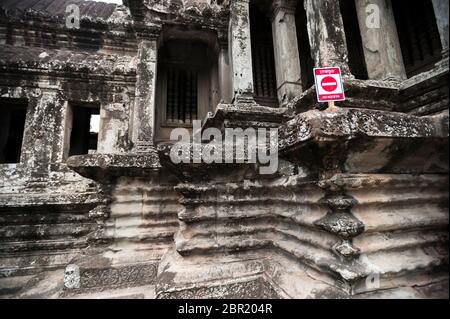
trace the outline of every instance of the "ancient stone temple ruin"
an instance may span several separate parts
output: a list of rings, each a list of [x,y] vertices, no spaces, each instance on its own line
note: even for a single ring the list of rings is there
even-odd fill
[[[0,0],[0,297],[5,298],[312,298],[448,298],[448,73],[449,69],[448,0],[154,0],[124,0],[122,5],[80,0]],[[232,140],[248,144],[246,132],[276,130],[278,135],[266,141],[277,150],[277,170],[262,175],[263,162],[250,162],[247,154],[238,160],[238,147],[231,147],[232,162],[174,161],[171,155],[175,145],[186,146],[188,160],[193,158],[193,140],[178,144],[170,137],[175,129],[183,129],[194,136],[215,128],[220,132],[242,129],[243,135]],[[338,66],[343,74],[346,99],[331,109],[317,102],[312,68]],[[202,140],[201,150],[228,145],[224,137]],[[202,120],[197,131],[192,127],[196,120]]]

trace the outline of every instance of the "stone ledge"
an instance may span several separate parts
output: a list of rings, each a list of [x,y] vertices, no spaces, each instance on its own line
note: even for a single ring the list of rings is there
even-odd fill
[[[302,163],[315,170],[331,169],[351,173],[385,172],[394,173],[417,173],[424,172],[435,173],[448,172],[448,115],[418,117],[402,113],[387,112],[365,109],[339,108],[333,112],[313,110],[298,114],[291,120],[281,127],[279,135],[279,149],[282,156],[294,163]]]
[[[97,205],[104,202],[104,196],[98,192],[85,192],[85,193],[67,195],[67,194],[49,193],[3,194],[0,194],[0,205],[4,210],[18,209],[38,211],[43,211],[57,208],[63,211],[70,211],[82,207],[89,207]],[[38,204],[42,208],[35,208]]]
[[[403,81],[395,80],[370,80],[348,79],[344,81],[346,100],[341,102],[337,102],[338,106],[350,108],[405,112],[421,115],[433,114],[445,110],[448,106],[448,67],[449,63],[447,57],[435,65],[435,67],[429,71],[425,72]],[[322,109],[326,104],[317,102],[316,90],[314,86],[299,94],[287,106],[290,112],[299,113],[314,109]]]
[[[212,127],[220,129],[230,127],[239,127],[243,128],[250,127],[276,127],[283,122],[289,119],[287,108],[274,108],[262,106],[255,104],[250,106],[243,104],[219,104],[214,113],[209,113],[205,120],[201,131]]]
[[[396,101],[400,86],[400,82],[396,81],[359,80],[354,79],[354,80],[347,79],[344,83],[345,92],[346,96],[346,100],[341,102],[337,102],[337,105],[344,107],[364,108],[371,109],[385,110],[389,111],[394,109],[396,105]],[[293,99],[287,106],[289,110],[298,113],[307,111],[315,108],[318,109],[326,103],[317,103],[317,95],[315,86],[312,86]]]
[[[267,281],[260,277],[259,278],[247,281],[209,286],[203,286],[180,290],[176,290],[168,292],[162,292],[156,295],[158,299],[212,299],[210,298],[219,299],[276,299],[280,298],[276,290]]]
[[[97,181],[106,181],[123,176],[132,177],[143,177],[151,175],[161,168],[157,154],[155,152],[149,151],[151,152],[139,154],[99,154],[79,155],[70,157],[67,161],[68,167],[85,177],[93,179]]]
[[[119,57],[109,54],[78,52],[74,53],[68,50],[58,50],[50,48],[27,48],[17,47],[10,45],[3,45],[0,57],[0,68],[5,72],[9,71],[14,72],[21,71],[32,75],[36,73],[64,76],[77,77],[83,77],[98,78],[102,79],[106,77],[112,79],[127,80],[133,82],[136,74],[136,64],[131,57]]]
[[[448,116],[424,117],[413,116],[401,113],[387,112],[363,109],[354,109],[340,108],[334,112],[320,111],[314,110],[299,114],[294,118],[281,128],[280,145],[282,149],[291,146],[295,143],[302,142],[312,139],[329,138],[339,138],[343,137],[349,139],[359,136],[393,138],[428,138],[432,137],[441,138],[448,138],[449,134],[448,129]]]

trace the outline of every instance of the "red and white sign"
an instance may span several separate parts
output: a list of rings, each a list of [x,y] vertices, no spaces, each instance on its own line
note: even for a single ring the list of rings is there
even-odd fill
[[[345,100],[342,78],[341,73],[339,67],[330,67],[326,68],[315,68],[314,71],[315,80],[317,96],[318,102],[324,102],[341,101]]]

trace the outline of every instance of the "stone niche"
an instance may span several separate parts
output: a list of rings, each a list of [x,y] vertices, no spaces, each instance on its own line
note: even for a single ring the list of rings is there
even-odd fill
[[[172,128],[181,127],[192,128],[192,121],[197,120],[203,120],[209,112],[213,112],[220,101],[219,72],[219,44],[217,34],[214,30],[198,30],[190,28],[176,27],[163,28],[159,42],[157,69],[156,98],[156,127],[156,142],[169,140]]]

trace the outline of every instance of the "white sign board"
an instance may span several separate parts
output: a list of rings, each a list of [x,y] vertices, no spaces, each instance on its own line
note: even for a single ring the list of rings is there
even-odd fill
[[[341,101],[345,100],[343,84],[340,68],[338,67],[328,67],[326,68],[314,68],[314,73],[317,97],[318,102],[328,102]]]

